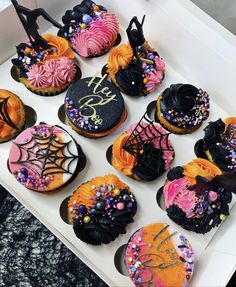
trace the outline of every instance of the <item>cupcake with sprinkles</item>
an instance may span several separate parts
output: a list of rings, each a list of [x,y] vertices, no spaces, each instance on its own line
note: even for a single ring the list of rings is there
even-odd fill
[[[27,188],[39,192],[50,192],[61,189],[62,187],[71,182],[78,173],[84,169],[86,162],[86,158],[81,148],[77,143],[65,130],[58,126],[53,126],[42,123],[41,124],[28,128],[18,135],[14,141],[10,149],[8,162],[9,170],[13,175],[17,181]]]
[[[119,30],[119,25],[117,17],[113,14],[108,13],[106,9],[102,6],[97,4],[92,1],[88,0],[83,0],[81,4],[77,5],[71,10],[66,11],[65,15],[63,16],[62,21],[64,25],[59,31],[59,35],[60,35],[68,40],[71,46],[80,56],[87,57],[99,56],[107,52],[115,43],[117,39]]]
[[[229,215],[229,204],[232,199],[232,192],[235,193],[236,187],[236,176],[223,175],[220,169],[218,168],[208,160],[197,158],[182,167],[180,166],[174,168],[168,172],[166,182],[163,188],[164,200],[167,214],[173,221],[181,226],[185,229],[198,233],[204,234],[216,227]]]
[[[173,133],[180,134],[187,134],[196,131],[209,116],[210,105],[209,96],[206,92],[193,86],[189,84],[173,84],[168,88],[159,96],[157,100],[156,111],[156,117],[159,122],[168,130]]]
[[[17,13],[26,31],[29,38],[28,42],[19,44],[17,47],[17,58],[13,59],[12,62],[16,71],[17,77],[21,83],[25,85],[27,89],[37,94],[44,96],[51,96],[59,94],[66,90],[70,85],[74,79],[78,68],[75,64],[75,58],[74,53],[70,48],[68,42],[63,38],[49,34],[39,35],[37,30],[38,26],[36,21],[39,16],[43,16],[46,20],[50,21],[53,25],[59,28],[61,25],[55,21],[42,9],[30,10],[22,6],[18,5],[17,1],[13,1]]]
[[[160,125],[151,121],[146,113],[139,122],[138,124],[133,124],[122,134],[114,141],[110,160],[109,160],[113,167],[124,174],[137,180],[144,181],[153,181],[163,174],[165,171],[170,169],[175,155],[174,149],[169,137],[170,134]]]
[[[185,236],[179,233],[176,229],[169,225],[162,223],[154,223],[141,228],[133,234],[128,243],[125,254],[125,263],[130,277],[135,287],[140,287],[157,286],[168,287],[172,286],[179,287],[185,287],[189,286],[193,274],[195,262],[195,254],[190,243]]]
[[[113,83],[124,93],[131,96],[145,96],[159,88],[164,78],[165,64],[163,60],[154,49],[150,47],[149,43],[145,39],[142,28],[145,16],[140,24],[137,17],[133,17],[126,31],[128,36],[129,42],[128,44],[122,44],[115,48],[113,48],[108,58],[107,71]]]
[[[126,228],[127,224],[132,223],[137,207],[136,201],[134,195],[130,192],[130,188],[115,175],[110,174],[102,177],[97,177],[88,182],[81,185],[70,198],[68,202],[68,211],[70,222],[73,226],[74,231],[77,237],[86,243],[94,245],[108,244],[116,239],[121,234],[126,233]]]
[[[205,134],[204,137],[195,144],[195,152],[198,157],[206,158],[218,166],[222,171],[236,174],[236,117],[231,117],[223,120],[219,118],[217,121],[211,122],[209,124],[204,130]]]

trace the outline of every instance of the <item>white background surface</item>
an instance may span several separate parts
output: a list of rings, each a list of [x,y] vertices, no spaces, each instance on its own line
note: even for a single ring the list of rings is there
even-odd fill
[[[128,240],[130,234],[140,227],[154,221],[170,222],[164,211],[159,208],[155,201],[156,192],[164,181],[164,176],[152,183],[140,183],[130,179],[116,172],[106,161],[105,152],[107,148],[120,133],[132,122],[138,121],[143,114],[148,103],[157,98],[158,92],[156,92],[146,98],[135,99],[125,96],[129,114],[126,122],[112,135],[104,139],[94,140],[84,138],[78,135],[68,127],[64,126],[72,134],[82,147],[88,158],[88,163],[84,171],[67,187],[60,193],[48,195],[35,193],[25,189],[15,180],[6,168],[6,162],[8,157],[9,143],[2,144],[0,157],[1,167],[0,179],[3,184],[68,246],[105,280],[113,286],[130,286],[130,280],[116,271],[113,260],[116,250]],[[181,82],[189,82],[208,91],[211,97],[212,105],[210,120],[215,120],[230,113],[236,114],[235,108],[232,104],[236,74],[236,65],[234,41],[230,34],[192,5],[183,5],[187,1],[163,0],[131,0],[124,5],[124,0],[116,0],[112,1],[99,1],[118,14],[121,23],[125,28],[131,16],[136,15],[141,18],[144,13],[148,16],[144,28],[146,37],[152,46],[158,50],[168,64],[166,78],[159,92],[172,83]],[[111,172],[116,174],[129,185],[136,196],[139,207],[134,223],[128,226],[126,235],[122,235],[114,242],[106,246],[95,247],[84,244],[76,238],[71,227],[63,222],[59,215],[59,206],[63,199],[72,193],[81,182],[86,181],[95,176],[101,175]],[[235,231],[236,213],[235,206],[231,212],[231,216],[224,222],[212,241],[208,244],[211,233],[205,236],[192,234],[179,228],[190,240],[198,255],[198,261],[194,275],[192,286],[224,286],[234,271],[236,259]],[[57,116],[57,112],[64,99],[64,94],[47,99],[38,96],[31,93],[22,85],[13,81],[8,73],[11,65],[10,61],[0,66],[0,86],[19,95],[27,105],[31,105],[38,113],[38,123],[42,120],[52,124],[61,124]],[[194,158],[193,147],[196,140],[203,136],[202,128],[192,135],[180,136],[172,135],[172,139],[176,152],[175,165],[181,165]],[[87,60],[79,59],[83,76],[90,76],[99,71],[106,62],[107,54],[101,57]],[[52,2],[42,0],[46,9],[52,9]],[[65,5],[65,1],[57,1],[57,7]],[[12,47],[5,45],[6,50]],[[124,36],[122,42],[127,42]],[[214,272],[214,276],[208,276]]]

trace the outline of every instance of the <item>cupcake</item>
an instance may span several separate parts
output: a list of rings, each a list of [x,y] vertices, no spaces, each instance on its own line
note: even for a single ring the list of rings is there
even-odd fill
[[[65,14],[62,19],[64,26],[59,30],[59,34],[68,40],[71,46],[80,56],[84,57],[88,57],[99,56],[103,54],[109,50],[115,43],[118,35],[119,29],[119,25],[117,17],[113,14],[108,13],[106,9],[103,6],[95,4],[93,1],[87,0],[83,0],[82,3],[74,7],[73,10],[68,10]]]
[[[159,96],[157,100],[156,113],[157,120],[168,130],[173,133],[180,134],[186,134],[191,133],[198,129],[204,121],[208,118],[210,106],[209,101],[209,95],[201,89],[197,89],[197,88],[191,85],[187,84],[173,84],[168,88]]]
[[[164,78],[165,65],[163,61],[155,50],[149,46],[149,43],[145,40],[142,27],[144,19],[140,24],[137,17],[133,17],[126,31],[128,36],[129,42],[128,44],[122,44],[115,48],[113,48],[108,58],[107,71],[113,83],[124,93],[131,96],[144,96],[158,89]],[[135,23],[136,29],[132,28]]]
[[[81,240],[89,244],[96,245],[107,244],[116,239],[121,234],[126,233],[126,225],[133,222],[133,216],[135,215],[137,207],[135,198],[126,184],[122,182],[114,175],[110,174],[102,177],[97,177],[79,187],[70,198],[68,202],[68,211],[71,225],[72,224],[76,236]]]
[[[13,138],[21,131],[25,123],[25,110],[24,105],[19,97],[13,93],[7,90],[0,89],[0,143],[2,143],[12,139]]]
[[[130,277],[135,287],[163,286],[172,287],[184,287],[189,286],[193,273],[195,262],[195,254],[190,243],[185,236],[179,233],[175,228],[163,223],[152,223],[140,229],[133,234],[128,243],[125,253],[125,263]]]
[[[198,233],[205,234],[221,223],[229,213],[229,204],[232,199],[232,192],[235,192],[236,188],[236,177],[232,177],[222,174],[221,170],[209,161],[204,159],[198,158],[183,166],[176,167],[168,172],[166,182],[163,188],[164,200],[167,214],[173,221],[181,226],[185,229]]]
[[[174,151],[173,146],[169,138],[169,133],[163,128],[159,124],[147,121],[145,115],[138,124],[133,124],[121,135],[114,141],[112,148],[112,153],[110,162],[115,169],[132,178],[143,181],[153,181],[161,175],[167,170],[169,170],[174,158]]]
[[[214,122],[210,122],[208,126],[204,130],[205,134],[203,139],[199,140],[195,145],[195,152],[198,157],[202,157],[208,159],[219,167],[222,171],[236,173],[236,117],[231,117],[224,120],[220,119]]]
[[[45,34],[41,37],[47,41],[48,45],[48,49],[41,49],[37,51],[30,43],[21,43],[17,48],[17,57],[11,61],[16,68],[18,76],[20,82],[24,84],[26,88],[35,93],[44,96],[51,96],[59,94],[66,90],[70,85],[75,77],[76,73],[76,69],[74,53],[70,48],[67,41],[60,37],[49,34]]]
[[[106,75],[101,78],[95,76],[93,77],[85,78],[78,81],[71,86],[68,91],[65,98],[65,112],[69,123],[75,131],[84,136],[92,138],[97,138],[106,136],[110,134],[120,126],[125,121],[127,114],[123,98],[118,89],[111,83],[105,79]]]
[[[65,130],[58,126],[54,126],[41,123],[41,124],[31,127],[25,130],[17,136],[12,145],[9,154],[8,166],[10,171],[19,182],[24,186],[29,189],[40,192],[49,192],[60,189],[67,184],[71,182],[74,178],[85,166],[86,162],[86,158],[80,146],[76,142]]]

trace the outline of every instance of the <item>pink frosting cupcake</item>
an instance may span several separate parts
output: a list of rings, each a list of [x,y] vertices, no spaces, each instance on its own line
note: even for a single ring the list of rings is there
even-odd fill
[[[118,35],[119,29],[119,25],[117,17],[113,14],[109,14],[103,6],[97,5],[93,2],[89,0],[83,0],[82,3],[74,7],[73,10],[68,10],[63,17],[62,20],[64,24],[63,28],[59,32],[59,34],[66,38],[70,42],[73,49],[80,55],[84,57],[98,56],[108,51],[115,43]]]

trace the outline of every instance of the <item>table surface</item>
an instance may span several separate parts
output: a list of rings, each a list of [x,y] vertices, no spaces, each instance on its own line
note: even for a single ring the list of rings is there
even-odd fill
[[[117,271],[114,262],[114,256],[119,247],[126,244],[131,234],[139,228],[153,222],[166,222],[173,225],[190,240],[197,256],[197,261],[192,286],[225,286],[235,269],[236,257],[235,233],[236,217],[236,207],[231,208],[231,215],[217,228],[205,235],[194,234],[183,229],[174,224],[156,202],[156,192],[164,183],[165,175],[161,176],[158,180],[148,183],[137,182],[115,171],[106,160],[106,150],[113,143],[114,139],[132,123],[136,122],[142,117],[148,104],[157,98],[158,94],[172,83],[187,82],[184,77],[168,65],[168,59],[164,59],[167,63],[165,80],[159,90],[144,98],[135,98],[124,96],[128,112],[128,117],[125,123],[116,131],[108,137],[96,140],[85,138],[77,134],[68,126],[60,122],[58,115],[58,111],[64,100],[65,93],[55,97],[45,98],[33,94],[21,84],[13,81],[10,75],[11,62],[9,60],[0,66],[0,84],[1,88],[10,90],[20,96],[26,105],[30,105],[37,113],[38,118],[37,122],[43,121],[52,124],[58,124],[67,129],[83,148],[88,160],[87,166],[77,178],[59,193],[47,194],[36,193],[26,189],[18,183],[8,171],[6,164],[11,143],[1,144],[0,160],[1,164],[0,180],[3,186],[27,208],[79,257],[88,265],[105,281],[112,286],[126,286],[131,285],[130,279]],[[108,173],[113,173],[117,175],[131,187],[131,191],[135,194],[138,204],[138,209],[134,223],[127,226],[127,233],[108,245],[98,247],[88,245],[77,239],[70,225],[66,224],[60,217],[59,209],[62,201],[74,191],[78,185],[96,176],[104,175]],[[207,122],[202,127],[192,135],[171,135],[170,139],[172,140],[176,153],[174,165],[182,165],[195,157],[193,149],[195,143],[203,134],[203,129]],[[85,60],[78,57],[83,77],[91,76],[100,71],[106,63],[108,54],[100,57]],[[214,104],[214,96],[211,94],[211,112],[209,121],[226,117],[227,113],[222,108]],[[127,41],[124,31],[120,30],[123,42]],[[56,32],[52,27],[49,32]],[[215,276],[208,276],[214,272]],[[206,90],[208,87],[200,87]]]

